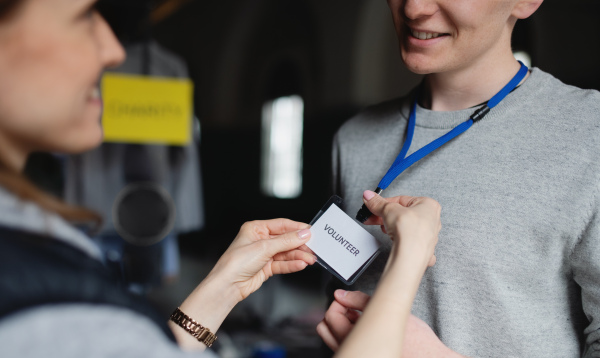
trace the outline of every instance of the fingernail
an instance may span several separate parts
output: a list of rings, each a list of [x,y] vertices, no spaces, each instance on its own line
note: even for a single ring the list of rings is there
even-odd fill
[[[369,190],[365,190],[363,194],[364,199],[368,201],[372,199],[376,194],[375,192]]]
[[[348,291],[343,290],[341,289],[337,289],[334,293],[334,295],[341,298],[346,296],[348,292]]]
[[[300,231],[299,230],[298,235],[299,239],[303,240],[310,236],[311,232],[310,233],[310,229],[304,229]]]

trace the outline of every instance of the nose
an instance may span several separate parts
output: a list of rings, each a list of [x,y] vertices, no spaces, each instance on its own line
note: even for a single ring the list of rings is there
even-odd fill
[[[122,63],[125,60],[126,54],[124,49],[103,17],[97,14],[98,18],[97,25],[98,23],[97,34],[101,53],[100,53],[102,62],[105,68],[111,68],[116,67]]]
[[[438,8],[435,0],[405,0],[403,6],[403,16],[408,20],[416,20],[420,18],[431,16],[437,12]]]

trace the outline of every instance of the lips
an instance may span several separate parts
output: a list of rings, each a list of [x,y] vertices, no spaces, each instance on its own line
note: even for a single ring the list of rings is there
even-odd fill
[[[91,92],[89,96],[90,99],[93,100],[99,100],[101,99],[101,95],[100,91],[98,87],[95,87]]]
[[[94,88],[90,90],[87,97],[87,101],[92,104],[94,105],[98,105],[102,106],[102,97],[100,89],[98,87],[94,87]]]

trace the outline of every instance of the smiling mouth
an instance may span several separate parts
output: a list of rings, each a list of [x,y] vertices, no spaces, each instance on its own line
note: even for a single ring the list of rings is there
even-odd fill
[[[93,100],[97,100],[101,99],[101,93],[99,88],[97,87],[95,87],[91,92],[89,96],[89,98]]]
[[[414,37],[421,40],[425,40],[437,38],[442,36],[446,36],[450,34],[444,33],[424,32],[417,31],[412,29],[408,29],[410,30],[410,34]]]
[[[89,93],[87,99],[89,101],[92,103],[97,104],[101,104],[102,102],[102,98],[100,89],[98,87],[94,87]]]

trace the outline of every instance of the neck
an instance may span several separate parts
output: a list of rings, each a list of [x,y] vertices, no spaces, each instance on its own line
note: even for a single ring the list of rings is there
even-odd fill
[[[507,55],[475,64],[463,69],[439,73],[430,74],[425,77],[422,98],[422,103],[425,107],[435,111],[454,111],[473,107],[488,100],[504,87],[519,70],[520,65],[514,58],[511,51]]]

